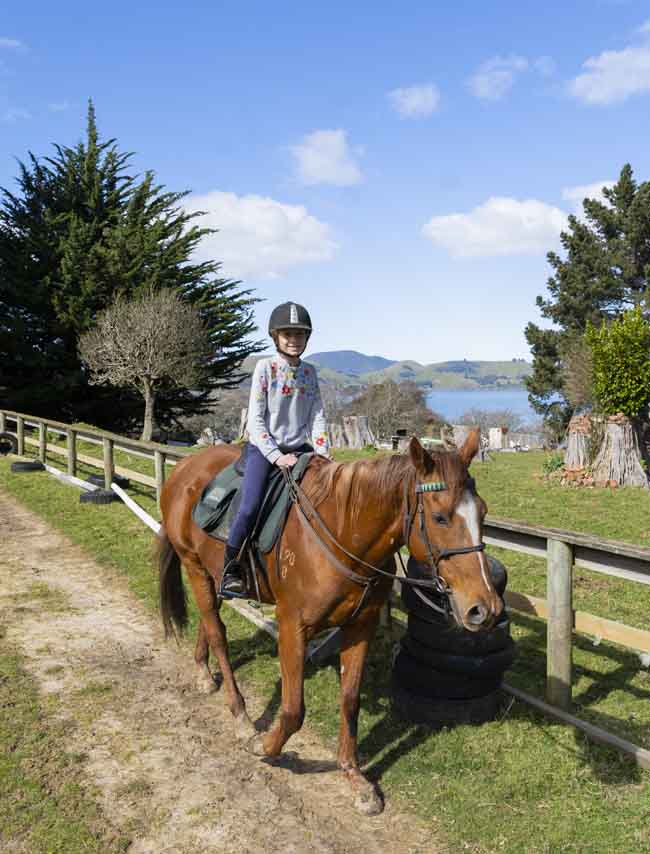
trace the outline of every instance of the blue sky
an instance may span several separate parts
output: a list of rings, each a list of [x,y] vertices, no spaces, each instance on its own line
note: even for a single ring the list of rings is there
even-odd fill
[[[263,332],[273,305],[290,298],[307,304],[317,327],[310,350],[348,349],[424,362],[464,358],[503,359],[529,356],[522,329],[529,320],[539,320],[535,302],[550,273],[545,252],[556,247],[567,214],[630,161],[638,180],[650,180],[650,3],[619,0],[556,2],[355,3],[213,2],[176,4],[112,2],[99,9],[75,1],[52,5],[38,1],[4,10],[0,22],[0,186],[12,187],[18,157],[49,154],[51,142],[74,144],[83,134],[86,98],[94,98],[101,132],[135,153],[134,167],[152,169],[169,189],[191,189],[188,207],[210,211],[205,222],[221,230],[201,249],[264,299],[256,313]]]

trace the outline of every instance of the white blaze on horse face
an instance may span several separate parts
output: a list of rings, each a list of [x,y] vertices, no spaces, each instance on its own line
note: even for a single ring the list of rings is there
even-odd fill
[[[472,541],[471,545],[480,545],[480,521],[477,503],[474,496],[469,490],[465,490],[461,500],[457,506],[456,511],[463,519],[470,534]],[[488,579],[487,561],[485,557],[484,550],[477,553],[481,570],[481,574],[489,592],[490,586]]]

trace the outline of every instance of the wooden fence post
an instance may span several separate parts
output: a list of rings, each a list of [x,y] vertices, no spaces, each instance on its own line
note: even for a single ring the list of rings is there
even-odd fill
[[[571,707],[572,677],[572,636],[573,624],[572,589],[573,546],[560,540],[548,539],[547,546],[547,594],[548,616],[547,639],[547,668],[546,697],[548,702],[565,710]]]
[[[25,448],[24,437],[24,420],[21,416],[17,416],[16,421],[17,445],[17,451],[18,455],[23,456]]]
[[[103,436],[103,453],[104,475],[104,486],[106,490],[110,490],[114,475],[114,440]]]
[[[6,417],[4,412],[0,411],[0,432],[5,432],[6,430]]]
[[[47,431],[46,426],[44,422],[39,422],[38,426],[39,440],[39,459],[44,465],[46,461],[47,449]]]
[[[76,431],[70,428],[67,431],[67,472],[71,477],[76,475],[77,460]]]
[[[156,498],[159,507],[160,505],[160,497],[165,478],[165,455],[162,451],[155,450],[154,453],[155,477],[156,485]]]

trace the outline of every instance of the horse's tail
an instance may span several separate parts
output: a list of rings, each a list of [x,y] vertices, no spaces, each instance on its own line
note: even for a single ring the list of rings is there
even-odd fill
[[[175,633],[174,625],[181,635],[188,625],[187,598],[181,574],[181,562],[164,529],[161,527],[158,539],[157,552],[157,559],[159,575],[160,603],[161,615],[166,637]]]

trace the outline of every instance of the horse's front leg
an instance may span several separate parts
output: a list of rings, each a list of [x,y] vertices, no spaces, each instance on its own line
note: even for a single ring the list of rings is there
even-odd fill
[[[279,634],[278,643],[282,683],[282,697],[280,714],[274,726],[263,738],[263,751],[268,756],[278,756],[290,736],[301,728],[305,715],[304,698],[304,665],[306,646],[305,627],[296,620],[288,622],[278,613]]]
[[[338,755],[338,763],[355,792],[355,807],[364,814],[371,815],[377,814],[383,810],[383,802],[375,787],[360,771],[357,752],[357,732],[361,682],[369,644],[378,624],[378,610],[365,611],[357,621],[343,629],[342,646],[340,656],[341,688],[341,716]]]

